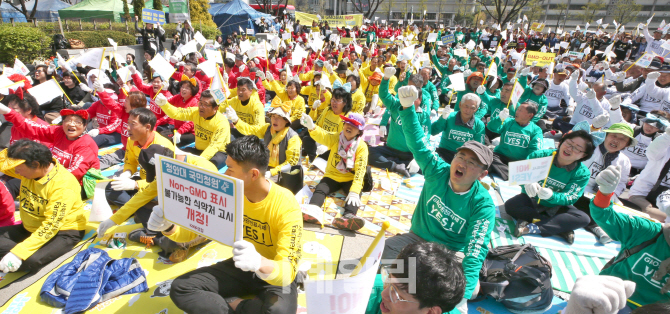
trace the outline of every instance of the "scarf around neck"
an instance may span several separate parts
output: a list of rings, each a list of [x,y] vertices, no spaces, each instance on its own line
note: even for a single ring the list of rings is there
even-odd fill
[[[270,151],[269,165],[273,167],[279,165],[279,149],[280,143],[285,137],[288,131],[289,127],[285,127],[282,131],[276,132],[271,129],[271,135],[272,137],[268,145],[269,153]],[[269,126],[270,128],[273,126]]]
[[[340,134],[337,153],[341,156],[341,160],[336,167],[339,172],[345,173],[349,171],[354,169],[355,158],[355,154],[359,143],[359,138],[358,136],[351,140],[347,140],[343,131]]]

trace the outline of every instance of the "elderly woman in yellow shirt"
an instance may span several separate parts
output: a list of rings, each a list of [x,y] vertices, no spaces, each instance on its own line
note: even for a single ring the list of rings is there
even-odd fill
[[[290,118],[291,122],[291,128],[296,130],[301,128],[299,121],[301,114],[305,112],[305,106],[304,99],[298,95],[301,93],[302,88],[299,82],[292,80],[287,82],[284,88],[282,90],[280,83],[274,80],[273,75],[262,77],[264,85],[267,80],[275,89],[276,94],[275,99],[278,99],[282,102],[291,102],[291,114]]]
[[[292,170],[299,170],[301,166],[299,165],[301,145],[302,143],[298,134],[291,127],[290,114],[292,105],[292,101],[282,101],[279,97],[275,97],[271,105],[273,109],[269,112],[270,122],[260,125],[252,126],[239,119],[235,111],[231,109],[226,109],[226,115],[229,121],[235,125],[239,132],[245,135],[253,135],[262,139],[269,150],[269,169],[264,176],[269,179],[290,190],[295,194],[302,189],[303,176],[301,172],[292,175]],[[288,86],[290,87],[294,84],[300,85],[294,81],[290,81]]]
[[[275,80],[274,77],[270,71],[266,71],[265,75],[261,77],[263,86],[265,87],[267,91],[271,91],[276,93],[280,91],[284,90],[289,80],[288,74],[285,68],[280,70],[279,80]]]
[[[350,84],[351,88],[352,108],[352,112],[363,114],[363,109],[365,108],[366,102],[365,96],[363,92],[360,88],[360,79],[358,75],[354,74],[350,74],[347,78],[347,84]]]
[[[332,95],[323,85],[327,85],[322,82],[322,72],[316,72],[313,77],[311,85],[302,87],[300,94],[308,96],[308,105],[311,110],[317,110],[317,114],[323,111],[327,106],[332,96]],[[292,118],[296,116],[295,112],[292,116]],[[298,119],[301,115],[297,115]],[[297,121],[294,118],[293,121]]]
[[[314,110],[309,113],[309,117],[322,129],[326,132],[337,134],[341,132],[343,123],[340,115],[348,116],[352,108],[352,100],[350,92],[351,85],[348,83],[343,85],[336,81],[333,92],[333,96],[329,101],[329,107],[318,116]],[[325,160],[328,156],[328,147],[323,145],[317,144],[307,132],[300,135],[303,142],[303,155],[308,157],[313,161],[317,155]]]
[[[355,215],[361,205],[360,197],[368,159],[368,147],[362,138],[365,121],[363,115],[352,113],[348,117],[340,116],[344,123],[342,133],[330,133],[315,125],[311,118],[306,114],[302,116],[301,123],[308,129],[310,134],[315,140],[331,149],[327,164],[325,175],[317,186],[310,201],[310,206],[322,207],[327,195],[340,189],[347,195],[342,216],[333,220],[332,225],[338,228],[354,231],[361,229],[365,223],[363,219]],[[318,223],[317,219],[307,214],[303,214],[303,220],[312,223]]]

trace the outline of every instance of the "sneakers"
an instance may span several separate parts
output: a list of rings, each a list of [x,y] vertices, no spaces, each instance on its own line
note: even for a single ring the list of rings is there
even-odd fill
[[[598,241],[603,244],[606,244],[613,241],[601,227],[595,227],[588,231],[590,231],[596,235],[597,238],[598,236]]]
[[[154,240],[155,236],[151,235],[152,236],[147,235],[144,228],[140,228],[130,232],[128,235],[128,238],[130,241],[142,243],[146,245],[147,245],[147,247],[153,246],[155,244],[153,240]]]
[[[570,231],[566,232],[558,234],[560,236],[565,239],[568,243],[568,244],[572,245],[573,244],[575,240],[575,236],[574,231]]]
[[[529,233],[530,231],[528,227],[526,226],[530,223],[526,221],[519,221],[516,227],[514,234],[515,238],[516,236],[517,238]]]
[[[403,176],[408,178],[411,177],[411,176],[405,165],[406,164],[395,164],[395,165],[391,170]]]
[[[181,247],[172,252],[169,257],[169,260],[174,263],[178,263],[183,261],[188,257],[190,249],[205,242],[209,242],[210,240],[202,236],[197,236],[195,239],[189,242],[180,244]]]
[[[362,228],[365,224],[365,220],[350,213],[346,213],[343,217],[333,219],[332,225],[338,228],[352,231],[356,231]]]
[[[309,208],[314,210],[309,210],[306,213],[304,209],[302,213],[304,223],[305,222],[320,225],[321,223],[318,218],[317,218],[312,215],[318,212],[316,209],[322,210],[319,206],[313,205],[309,204],[311,205],[305,205],[311,207]]]

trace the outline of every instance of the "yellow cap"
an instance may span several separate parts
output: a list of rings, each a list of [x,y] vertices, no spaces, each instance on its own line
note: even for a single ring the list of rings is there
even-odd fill
[[[17,159],[11,158],[7,156],[8,151],[9,150],[5,149],[0,152],[0,172],[5,172],[14,168],[26,162],[22,159]]]

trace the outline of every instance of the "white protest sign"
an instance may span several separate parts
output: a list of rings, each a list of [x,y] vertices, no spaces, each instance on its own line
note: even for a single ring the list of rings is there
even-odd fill
[[[206,43],[206,39],[199,31],[195,33],[194,38],[195,41],[202,46],[203,45]]]
[[[27,90],[37,101],[38,104],[41,105],[55,98],[64,95],[61,89],[56,82],[56,81],[52,79],[40,84],[33,87]]]
[[[515,82],[514,88],[511,97],[511,104],[515,109],[517,104],[524,91],[524,88],[517,82]]]
[[[282,40],[290,40],[291,38],[291,34],[289,33],[282,33]]]
[[[168,80],[172,75],[175,71],[175,68],[166,60],[159,54],[158,54],[149,62],[149,66],[157,72],[164,80]]]
[[[427,42],[431,42],[431,43],[436,41],[438,36],[438,34],[436,33],[430,33],[427,38]]]
[[[509,179],[510,185],[519,185],[537,182],[545,179],[551,166],[552,156],[547,157],[524,160],[509,163]]]
[[[664,48],[666,50],[670,50],[670,40],[666,40],[661,46],[661,48]]]
[[[230,246],[235,242],[243,239],[243,214],[244,208],[243,181],[231,177],[216,173],[164,156],[159,156],[156,165],[159,204],[163,208],[165,219],[222,244]]]
[[[128,68],[129,67],[121,67],[123,68],[118,68],[116,72],[117,72],[117,76],[125,83],[126,82],[131,78],[131,74]]]
[[[57,52],[57,58],[58,66],[69,72],[73,72],[71,67],[67,61]]]
[[[459,56],[464,58],[468,58],[467,51],[468,50],[460,48],[462,49],[456,49],[453,51],[454,55]]]
[[[648,68],[656,55],[652,52],[653,53],[646,53],[635,62],[635,64],[639,66],[644,68]]]
[[[230,90],[228,84],[224,79],[220,71],[220,69],[217,65],[216,70],[216,75],[212,77],[212,82],[209,89],[210,89],[215,99],[216,103],[220,105],[223,102],[230,96]]]
[[[221,53],[219,51],[206,49],[204,52],[207,59],[215,61],[217,63],[223,63],[223,61]]]
[[[250,40],[243,40],[245,41],[241,41],[239,45],[240,51],[243,54],[247,51],[251,49],[251,45],[249,41]]]
[[[102,58],[103,50],[102,48],[96,48],[94,49],[90,49],[83,54],[78,57],[76,63],[81,63],[82,65],[89,66],[94,68],[98,68],[100,66],[100,62]]]
[[[464,91],[465,89],[465,82],[463,72],[454,74],[448,76],[452,84],[451,85],[454,91]]]
[[[498,77],[497,70],[497,65],[495,61],[492,61],[490,66],[489,67],[486,71],[487,71],[487,76],[496,77],[496,78]]]
[[[16,83],[8,79],[6,75],[2,75],[1,77],[0,75],[0,94],[4,95],[8,95],[9,93],[9,89],[11,86],[18,85],[18,83]],[[12,88],[13,91],[16,88]],[[8,69],[4,70],[7,71],[7,70]]]
[[[559,43],[560,47],[567,49],[568,49],[569,45],[569,42],[563,41]]]
[[[188,44],[182,45],[179,49],[180,53],[184,56],[188,55],[189,53],[193,53],[198,51],[197,46],[197,42],[194,40],[192,40],[187,43]]]
[[[368,302],[368,297],[373,286],[385,244],[385,237],[381,237],[380,241],[377,244],[359,273],[355,276],[341,279],[331,280],[309,280],[305,283],[305,287],[307,308],[312,309],[308,313],[323,313],[322,309],[333,309],[332,313],[345,314],[354,314],[365,313]],[[413,281],[407,283],[412,292],[418,289]],[[317,268],[322,268],[327,266],[317,264]]]
[[[215,74],[216,76],[217,71],[216,66],[216,62],[213,60],[208,60],[199,64],[198,64],[197,68],[201,70],[209,77],[214,77]]]
[[[466,48],[469,50],[473,50],[475,48],[476,44],[473,40],[471,40],[466,44]]]
[[[247,28],[246,30],[248,35],[254,35],[255,31],[253,28]]]
[[[113,46],[113,50],[116,51],[118,46],[118,45],[112,38],[108,38],[109,43]]]

